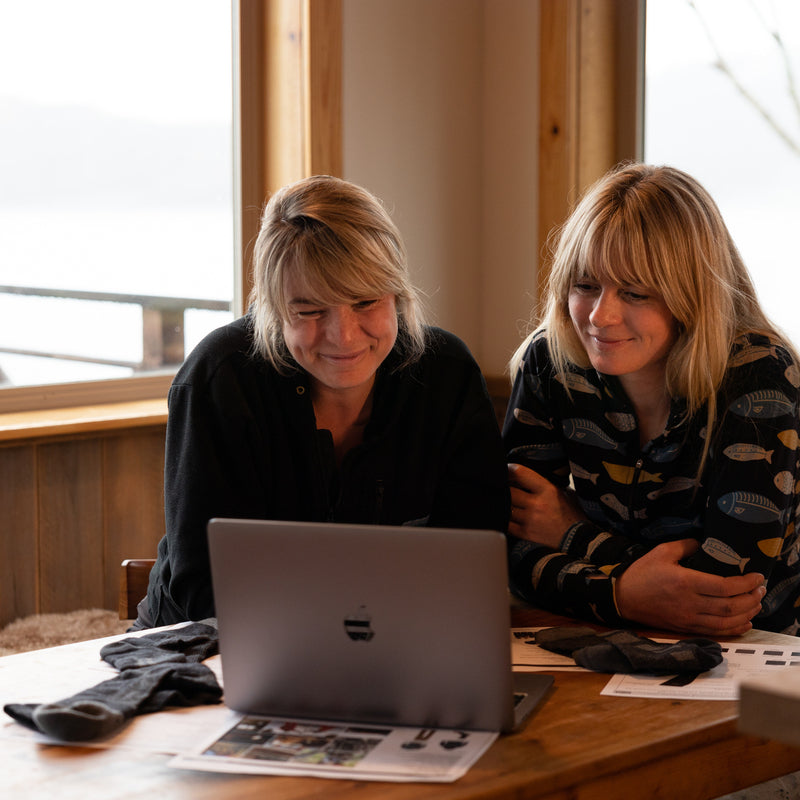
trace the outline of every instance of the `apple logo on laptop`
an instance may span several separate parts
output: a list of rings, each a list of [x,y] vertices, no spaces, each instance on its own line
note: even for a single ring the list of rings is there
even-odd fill
[[[374,631],[371,626],[371,618],[366,609],[366,606],[361,605],[356,612],[344,618],[344,625],[347,635],[354,641],[368,641],[372,639],[374,635]]]

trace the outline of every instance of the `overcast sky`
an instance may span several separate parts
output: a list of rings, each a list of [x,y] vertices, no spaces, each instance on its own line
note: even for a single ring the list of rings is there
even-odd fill
[[[172,122],[219,122],[230,116],[231,7],[229,0],[39,0],[0,0],[0,97],[23,98],[49,104],[86,106],[136,118]]]

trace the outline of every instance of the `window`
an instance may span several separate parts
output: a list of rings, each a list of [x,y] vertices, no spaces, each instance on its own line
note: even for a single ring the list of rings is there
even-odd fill
[[[233,318],[234,260],[231,5],[221,0],[42,0],[0,4],[0,114],[4,124],[0,160],[0,380],[7,387],[109,379],[173,371],[184,355],[209,330]]]
[[[645,158],[648,162],[672,164],[696,176],[714,196],[752,275],[764,307],[796,344],[800,344],[800,316],[797,312],[800,280],[797,276],[797,223],[800,213],[800,2],[787,0],[647,0]]]

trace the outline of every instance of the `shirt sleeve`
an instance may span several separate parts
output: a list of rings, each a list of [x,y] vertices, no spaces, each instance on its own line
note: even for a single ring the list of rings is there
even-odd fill
[[[542,545],[508,535],[507,539],[510,587],[513,593],[536,606],[558,613],[581,618],[595,619],[605,624],[616,626],[623,624],[624,620],[618,613],[614,597],[616,574],[608,574],[585,559],[577,559],[570,555]]]
[[[586,618],[593,618],[607,624],[618,625],[622,623],[614,599],[614,586],[617,576],[634,557],[635,545],[630,539],[605,532],[594,523],[587,521],[567,530],[560,550],[507,535],[511,591],[529,602],[555,612]],[[527,466],[563,489],[569,485],[570,467],[552,397],[553,369],[547,357],[543,338],[532,341],[515,377],[503,429],[503,437],[509,461]]]
[[[503,439],[509,462],[523,465],[537,472],[561,488],[566,488],[569,480],[569,463],[564,449],[560,426],[553,409],[550,386],[553,370],[547,358],[544,341],[540,338],[532,341],[515,376],[503,427]]]
[[[215,614],[211,581],[206,526],[210,518],[229,516],[258,518],[265,516],[264,500],[266,496],[264,466],[268,459],[256,457],[254,450],[267,447],[256,434],[257,426],[250,424],[251,413],[234,370],[224,370],[207,381],[176,383],[170,388],[164,483],[165,494],[166,536],[161,540],[155,573],[156,583],[148,594],[150,609],[155,625],[170,624],[178,621],[203,619]]]

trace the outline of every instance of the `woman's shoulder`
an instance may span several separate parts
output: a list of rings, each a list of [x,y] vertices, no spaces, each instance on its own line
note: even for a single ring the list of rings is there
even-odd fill
[[[246,315],[208,333],[192,350],[177,373],[174,383],[176,385],[203,382],[211,379],[223,368],[241,369],[253,362],[253,345],[252,326],[249,319]]]
[[[425,354],[430,357],[445,356],[472,359],[473,357],[466,343],[457,335],[447,330],[434,326],[425,326],[425,333],[426,343]]]
[[[728,362],[728,370],[739,370],[745,368],[745,371],[772,371],[776,370],[785,371],[792,368],[797,372],[798,366],[793,346],[774,336],[758,333],[747,333],[739,336],[734,342]]]
[[[758,333],[748,333],[740,336],[735,340],[727,365],[727,380],[734,385],[760,390],[781,388],[797,394],[800,389],[800,370],[793,347],[776,337]]]
[[[524,371],[545,378],[554,377],[556,370],[551,351],[547,330],[543,328],[539,328],[531,334],[519,361],[519,367]],[[570,361],[565,361],[564,366],[567,372],[583,373],[584,371]]]
[[[465,377],[480,374],[480,368],[468,346],[459,336],[442,328],[431,326],[425,326],[425,348],[421,355],[415,362],[400,370],[399,375],[405,374],[414,381],[418,381],[422,384],[444,386],[460,384]]]

